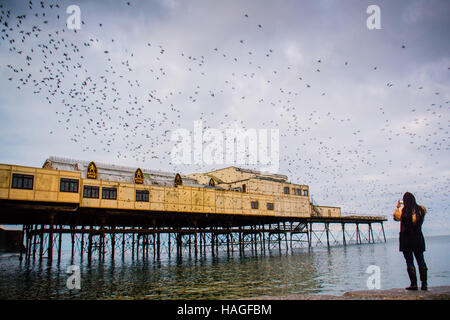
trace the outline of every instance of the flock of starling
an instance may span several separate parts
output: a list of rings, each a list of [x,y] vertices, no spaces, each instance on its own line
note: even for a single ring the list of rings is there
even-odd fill
[[[319,202],[325,204],[329,194],[337,206],[352,200],[355,208],[364,205],[365,198],[358,198],[362,193],[368,197],[376,195],[380,201],[406,191],[396,180],[398,167],[392,150],[405,151],[423,158],[421,167],[412,159],[403,159],[403,170],[417,174],[412,180],[430,191],[424,197],[432,198],[434,193],[445,194],[450,190],[449,176],[428,176],[430,168],[446,165],[439,162],[449,151],[449,111],[448,90],[427,87],[422,83],[395,83],[386,77],[382,90],[400,90],[407,95],[421,95],[417,105],[406,107],[405,121],[400,123],[393,120],[391,107],[380,106],[367,112],[372,118],[363,122],[338,109],[314,107],[323,103],[332,103],[336,94],[329,82],[331,63],[323,56],[309,61],[309,70],[299,70],[295,64],[283,59],[283,49],[267,43],[255,43],[247,34],[271,32],[263,21],[257,21],[250,12],[243,12],[236,18],[246,29],[227,42],[201,43],[202,53],[190,47],[177,47],[170,38],[166,43],[150,38],[134,47],[123,45],[105,21],[82,21],[80,30],[69,30],[66,25],[67,15],[61,1],[49,1],[30,1],[22,8],[0,4],[0,47],[2,52],[1,75],[12,83],[17,90],[14,94],[31,93],[48,106],[49,119],[57,119],[48,132],[49,136],[61,136],[87,154],[98,154],[115,162],[128,161],[161,169],[171,163],[171,133],[179,127],[191,130],[193,121],[201,119],[205,128],[277,128],[280,133],[280,172],[289,176],[290,181],[311,185],[312,194],[323,195]],[[331,67],[339,69],[344,79],[352,77],[352,60],[349,56]],[[206,171],[203,165],[177,168],[174,164],[169,170],[187,173]],[[367,71],[378,75],[383,69],[383,65],[367,62]],[[118,10],[136,10],[131,2],[118,2]],[[408,50],[408,44],[399,43],[398,55]],[[372,136],[376,136],[377,146],[372,144]],[[341,96],[348,96],[353,92],[342,92]],[[367,122],[377,126],[364,127]],[[344,141],[337,139],[345,134]]]

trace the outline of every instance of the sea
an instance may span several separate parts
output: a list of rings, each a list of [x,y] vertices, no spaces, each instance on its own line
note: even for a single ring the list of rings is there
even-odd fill
[[[165,300],[241,299],[264,296],[276,297],[292,294],[325,294],[340,295],[348,291],[374,289],[400,288],[410,285],[403,256],[398,250],[398,239],[388,239],[379,243],[325,246],[309,248],[275,248],[261,252],[249,250],[229,252],[223,249],[213,256],[210,252],[205,254],[176,256],[162,256],[158,259],[151,255],[146,258],[133,259],[117,254],[114,259],[106,257],[103,261],[98,259],[73,260],[68,250],[64,251],[61,260],[54,260],[50,263],[44,259],[40,262],[36,260],[28,263],[24,260],[20,261],[18,254],[4,253],[0,255],[0,299],[29,299],[36,300],[69,299],[95,300],[100,299],[142,299]],[[427,250],[424,255],[428,268],[429,286],[450,285],[450,235],[426,237]]]

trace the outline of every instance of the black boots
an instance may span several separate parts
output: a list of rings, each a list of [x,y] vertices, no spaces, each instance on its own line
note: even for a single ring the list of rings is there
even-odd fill
[[[422,284],[421,286],[421,290],[427,290],[427,267],[419,267],[419,271],[420,279]]]
[[[405,289],[407,290],[418,290],[417,282],[417,278],[416,271],[415,267],[408,267],[407,269],[409,277],[411,282],[410,286]],[[425,290],[429,289],[427,287],[427,267],[419,267],[419,272],[421,283],[421,290],[427,291]]]
[[[411,283],[409,287],[405,288],[407,290],[418,290],[417,283],[417,279],[416,270],[414,266],[412,267],[408,267],[407,270]]]

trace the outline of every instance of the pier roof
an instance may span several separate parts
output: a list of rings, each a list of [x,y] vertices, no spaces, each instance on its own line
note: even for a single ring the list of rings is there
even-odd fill
[[[255,170],[241,168],[233,166],[232,166],[212,171],[206,173],[206,175],[213,177],[219,180],[223,183],[231,183],[239,181],[248,180],[254,178],[264,179],[271,180],[279,182],[288,182],[288,177],[285,175],[266,172],[259,171]]]
[[[98,170],[98,175],[100,180],[123,182],[130,183],[134,183],[134,174],[138,168],[136,167],[121,166],[110,164],[95,162]],[[43,168],[81,172],[82,177],[86,179],[87,171],[90,161],[73,159],[51,156],[44,163]],[[176,173],[167,172],[156,170],[141,168],[144,176],[144,184],[150,185],[173,186]],[[205,185],[199,183],[194,179],[184,175],[180,174],[183,180],[183,185],[199,187],[205,187]]]

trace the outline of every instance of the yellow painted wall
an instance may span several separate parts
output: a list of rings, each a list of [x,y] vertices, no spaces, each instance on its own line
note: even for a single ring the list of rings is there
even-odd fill
[[[11,179],[10,181],[11,175],[11,170],[10,166],[6,165],[0,164],[0,199],[8,199],[9,197],[9,192],[11,184]]]
[[[79,203],[79,193],[75,193],[59,192],[61,178],[65,178],[80,179],[80,172],[70,172],[37,168],[0,164],[0,199],[22,200],[29,201],[54,202],[64,202]],[[33,186],[33,190],[17,189],[11,188],[12,176],[14,173],[19,174],[26,174],[34,176]]]
[[[337,207],[323,206],[315,206],[318,210],[320,212],[320,216],[323,217],[340,217],[341,215],[341,208]]]
[[[160,211],[164,210],[164,197],[165,193],[164,191],[164,187],[152,186],[151,185],[150,192],[150,210],[155,210]]]
[[[138,184],[115,182],[81,178],[80,172],[65,171],[6,165],[0,164],[0,199],[80,203],[80,207],[140,210],[189,212],[202,212],[222,214],[236,214],[274,216],[291,216],[306,217],[310,216],[309,197],[300,196],[292,194],[286,195],[282,193],[284,184],[268,180],[250,179],[247,187],[249,191],[253,189],[260,193],[249,192],[245,193],[233,191],[185,186],[171,187],[154,186]],[[33,174],[34,178],[33,190],[11,189],[11,181],[12,173]],[[79,193],[59,192],[61,178],[79,179]],[[99,199],[83,198],[83,187],[86,185],[99,187]],[[102,199],[102,187],[117,187],[117,200]],[[136,190],[149,190],[149,202],[135,202],[135,196]],[[332,207],[323,207],[331,210],[333,216],[340,215],[340,209]],[[258,201],[259,209],[251,209],[251,201]],[[274,203],[274,210],[267,210],[267,203]],[[288,184],[290,188],[295,187],[308,188],[304,186]]]
[[[284,187],[289,187],[289,195],[297,195],[295,189],[301,189],[301,196],[303,196],[303,190],[306,190],[308,195],[305,197],[309,197],[309,187],[305,185],[301,185],[289,183],[282,183],[274,181],[269,180],[255,179],[250,179],[248,180],[231,183],[228,185],[233,188],[239,187],[240,189],[245,183],[247,192],[252,193],[266,194],[275,195],[284,194]]]

